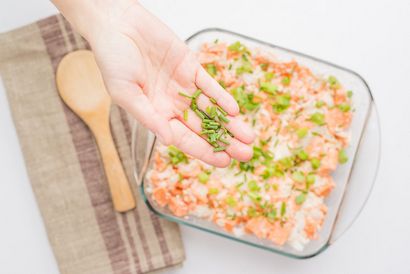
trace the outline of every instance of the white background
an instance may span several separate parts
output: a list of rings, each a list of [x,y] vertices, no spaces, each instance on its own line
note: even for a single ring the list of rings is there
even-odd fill
[[[324,253],[312,259],[300,260],[291,259],[184,227],[182,231],[187,257],[184,268],[171,272],[175,274],[228,273],[361,273],[410,273],[410,87],[410,0],[347,0],[341,1],[318,0],[226,1],[152,0],[143,2],[146,7],[168,24],[183,39],[200,29],[213,26],[225,28],[316,56],[352,69],[360,73],[368,82],[376,99],[381,119],[382,131],[382,159],[375,187],[366,207],[358,220],[344,236]],[[0,274],[53,274],[58,272],[29,183],[3,88],[0,83]],[[55,8],[46,0],[0,0],[0,32],[9,30],[55,13]]]

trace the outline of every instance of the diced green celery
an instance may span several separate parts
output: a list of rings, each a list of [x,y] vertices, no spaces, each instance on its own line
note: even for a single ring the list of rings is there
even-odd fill
[[[339,152],[338,159],[340,164],[343,164],[347,162],[348,161],[348,157],[345,150],[343,149]]]

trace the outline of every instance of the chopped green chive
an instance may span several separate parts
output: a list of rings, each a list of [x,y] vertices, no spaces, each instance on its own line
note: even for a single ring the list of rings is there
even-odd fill
[[[260,90],[270,94],[275,95],[278,89],[279,88],[275,85],[269,82],[261,82],[260,85]]]
[[[289,94],[282,94],[284,95],[280,95],[276,96],[276,103],[272,104],[272,106],[275,112],[280,113],[281,113],[287,109],[290,105],[290,100],[291,98]]]
[[[290,95],[288,94],[284,95],[281,95],[276,97],[276,100],[278,104],[285,106],[289,106],[290,104]]]
[[[193,99],[197,99],[202,92],[200,89],[197,89],[194,93],[192,97]]]
[[[219,190],[216,188],[210,188],[209,190],[209,194],[214,195],[219,193]]]
[[[339,152],[338,159],[340,164],[343,164],[347,162],[348,161],[348,157],[344,149],[343,149]]]
[[[316,101],[315,107],[318,108],[322,108],[320,107],[324,106],[325,102],[324,104],[324,101],[318,101],[317,103]]]
[[[236,200],[231,196],[230,196],[226,198],[225,202],[231,207],[235,207],[236,205]]]
[[[192,99],[191,104],[190,106],[193,111],[194,109],[194,111],[198,109],[197,106],[196,101],[193,101],[197,99]]]
[[[307,134],[308,132],[308,128],[299,128],[296,132],[297,135],[299,139],[300,139],[304,138]]]
[[[286,203],[284,202],[282,202],[280,211],[281,213],[282,218],[286,213]]]
[[[219,141],[227,145],[231,144],[230,143],[228,140],[221,138],[220,137]]]
[[[215,147],[214,150],[214,152],[218,152],[223,151],[227,148],[226,147],[220,146],[219,147]]]
[[[282,84],[285,85],[289,85],[290,83],[290,77],[286,76],[282,78]]]
[[[250,197],[252,201],[259,203],[262,199],[261,195],[255,192],[248,192],[249,199]]]
[[[241,75],[245,73],[251,73],[253,72],[252,67],[252,65],[248,62],[244,62],[242,65],[242,66],[236,68],[236,73],[237,75]]]
[[[217,108],[222,114],[226,116],[227,114],[228,113],[219,106],[217,106]]]
[[[292,157],[287,157],[280,159],[279,162],[284,168],[290,168],[294,166],[294,158]]]
[[[178,92],[179,95],[187,98],[192,99],[192,97],[182,92]]]
[[[300,205],[305,202],[306,198],[306,194],[304,193],[302,193],[298,195],[295,199],[296,204]]]
[[[168,147],[168,155],[172,164],[173,165],[177,165],[180,163],[188,163],[188,159],[186,155],[184,153],[174,146],[172,146],[172,145]]]
[[[258,108],[260,104],[261,103],[254,102],[254,94],[245,92],[244,86],[240,86],[233,89],[231,91],[232,94],[235,99],[240,107],[241,113],[245,113],[245,110],[252,111]]]
[[[248,182],[248,189],[253,192],[257,192],[260,191],[260,188],[255,180],[252,180]]]
[[[215,65],[213,64],[206,64],[206,69],[209,74],[213,77],[215,77],[217,74],[217,69]]]
[[[210,118],[214,119],[217,114],[217,108],[215,106],[211,106],[210,109],[210,110],[209,114]]]
[[[266,72],[264,76],[265,76],[265,80],[267,81],[271,81],[275,76],[276,75],[272,72]]]
[[[353,95],[353,91],[352,90],[349,90],[347,91],[347,95],[350,99]]]
[[[229,123],[231,121],[223,115],[222,114],[218,116],[219,119],[226,123]]]
[[[215,132],[215,130],[203,130],[202,132],[201,130],[201,135],[208,134],[214,134]]]
[[[203,172],[201,172],[198,176],[199,183],[200,181],[202,184],[206,184],[207,183],[209,179],[209,175],[207,173]]]
[[[301,183],[305,181],[305,177],[303,173],[304,172],[298,171],[296,171],[292,173],[292,179],[296,182]]]
[[[317,158],[312,158],[311,161],[311,165],[314,170],[318,169],[319,168],[321,164],[319,159]]]
[[[228,50],[235,52],[239,52],[244,53],[248,51],[246,47],[238,41],[228,46]]]
[[[249,207],[247,211],[247,216],[251,217],[255,217],[258,216],[258,213],[255,208]]]
[[[202,92],[200,89],[197,89],[192,96],[186,95],[185,93],[179,92],[180,95],[191,99],[190,107],[195,113],[202,121],[201,127],[202,127],[201,135],[206,135],[203,137],[207,137],[207,141],[214,147],[215,152],[226,150],[226,146],[221,146],[218,142],[225,143],[223,144],[230,145],[226,138],[226,135],[229,135],[233,137],[232,133],[224,127],[223,123],[229,123],[229,119],[226,117],[227,113],[219,106],[216,104],[216,100],[214,98],[210,98],[210,102],[215,105],[207,107],[205,112],[199,109],[197,105],[197,99]],[[188,110],[185,110],[183,115],[185,122],[188,118]]]
[[[185,109],[183,115],[183,117],[184,121],[188,121],[188,109]]]
[[[306,188],[309,189],[311,185],[313,185],[315,183],[316,177],[314,174],[308,174],[306,177]]]
[[[219,147],[219,144],[215,142],[211,142],[213,143],[209,143],[215,148]]]
[[[341,86],[340,85],[336,77],[334,76],[329,76],[328,78],[328,82],[331,88],[337,89]]]
[[[273,208],[267,215],[268,219],[273,220],[276,218],[277,214],[276,209]]]
[[[321,126],[325,124],[325,118],[324,114],[317,112],[315,113],[310,116],[310,120],[314,123]]]
[[[338,107],[342,112],[346,112],[350,111],[351,108],[349,104],[342,104],[338,105]]]
[[[308,159],[308,155],[304,150],[300,150],[297,154],[298,158],[302,160],[306,160]]]
[[[205,117],[205,116],[200,110],[196,109],[194,110],[197,115],[202,119],[206,118]]]
[[[214,125],[205,124],[204,126],[203,124],[203,128],[207,129],[211,129],[215,130],[219,128],[218,126]]]

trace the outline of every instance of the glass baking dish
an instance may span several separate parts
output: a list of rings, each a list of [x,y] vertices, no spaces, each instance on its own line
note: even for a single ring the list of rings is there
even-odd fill
[[[192,50],[197,51],[202,43],[214,41],[216,39],[229,43],[239,41],[250,47],[256,47],[269,50],[282,60],[294,60],[308,67],[315,73],[323,75],[333,75],[348,89],[354,91],[353,107],[355,110],[351,126],[352,136],[351,143],[346,151],[350,160],[347,164],[339,166],[332,175],[337,185],[326,200],[329,210],[318,239],[311,241],[301,252],[287,245],[278,246],[265,239],[260,239],[252,235],[246,235],[239,237],[234,236],[211,222],[191,216],[187,216],[182,218],[173,216],[167,208],[163,208],[157,205],[146,192],[146,185],[144,178],[152,163],[151,155],[155,149],[156,143],[155,137],[136,122],[133,128],[133,138],[132,150],[136,179],[140,187],[140,192],[145,202],[152,211],[165,219],[193,227],[237,241],[292,257],[299,258],[307,258],[317,255],[328,247],[345,232],[357,217],[364,205],[371,191],[377,173],[380,155],[380,135],[379,122],[375,104],[370,89],[362,77],[350,70],[310,56],[254,39],[243,35],[220,29],[205,29],[194,34],[185,41]]]

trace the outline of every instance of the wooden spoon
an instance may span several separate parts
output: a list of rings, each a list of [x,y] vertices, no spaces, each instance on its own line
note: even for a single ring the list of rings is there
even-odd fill
[[[135,208],[135,200],[121,163],[111,135],[109,119],[111,104],[111,99],[105,88],[101,74],[97,66],[93,53],[87,50],[80,50],[67,54],[61,61],[58,67],[56,77],[57,86],[61,97],[68,106],[86,123],[93,133],[100,151],[115,210],[120,212],[124,212]]]

